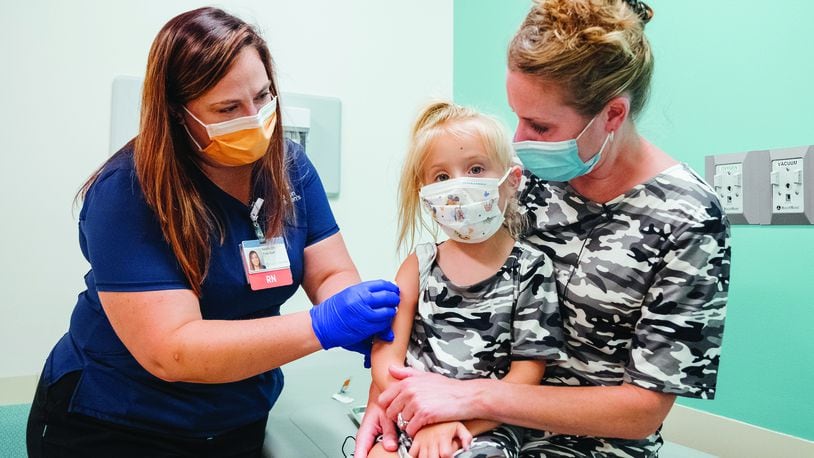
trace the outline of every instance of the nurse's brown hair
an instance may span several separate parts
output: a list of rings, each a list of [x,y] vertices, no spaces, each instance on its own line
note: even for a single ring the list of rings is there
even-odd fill
[[[202,283],[207,274],[213,242],[224,243],[224,227],[217,214],[206,204],[190,175],[200,173],[197,154],[193,151],[180,114],[185,104],[205,93],[223,78],[240,52],[248,46],[256,49],[265,67],[271,83],[269,92],[279,96],[271,58],[267,45],[254,28],[241,20],[219,9],[207,7],[183,13],[173,18],[160,30],[153,43],[148,58],[142,98],[139,133],[133,141],[135,169],[146,203],[155,213],[165,239],[171,247],[192,290],[200,297]],[[285,220],[293,214],[287,171],[282,129],[276,128],[266,155],[254,164],[254,197],[263,197],[266,204],[266,234],[270,236],[282,234]],[[80,193],[83,197],[102,169],[88,180]],[[277,119],[282,119],[278,102]]]

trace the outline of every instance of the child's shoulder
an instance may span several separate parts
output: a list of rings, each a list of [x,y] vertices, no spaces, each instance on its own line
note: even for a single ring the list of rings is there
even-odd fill
[[[420,270],[421,266],[434,261],[437,255],[438,247],[433,243],[422,243],[415,246],[411,252],[405,257],[401,264],[400,271],[407,271],[411,272]]]
[[[441,247],[445,245],[446,241],[439,243],[429,242],[425,242],[415,245],[414,251],[410,254],[415,254],[423,252],[434,252],[441,248]]]
[[[443,243],[439,245],[431,242],[427,242],[425,243],[421,243],[415,246],[414,250],[410,254],[408,257],[413,257],[417,258],[419,262],[430,260],[432,260],[436,257],[440,247]]]

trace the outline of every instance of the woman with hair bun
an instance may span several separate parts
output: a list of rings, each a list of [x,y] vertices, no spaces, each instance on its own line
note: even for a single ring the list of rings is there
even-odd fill
[[[643,138],[636,130],[635,120],[647,100],[654,60],[643,29],[654,13],[648,5],[636,0],[537,0],[509,46],[506,88],[509,102],[518,119],[514,148],[529,173],[519,200],[532,228],[524,239],[552,258],[565,334],[567,360],[550,364],[539,386],[513,384],[498,380],[454,380],[405,368],[391,368],[390,374],[398,380],[370,402],[356,452],[363,456],[373,432],[383,432],[385,448],[393,445],[390,422],[398,417],[409,435],[429,424],[457,420],[482,419],[526,427],[520,457],[555,456],[657,456],[662,442],[659,430],[676,397],[714,398],[729,279],[729,224],[713,191],[695,172]]]

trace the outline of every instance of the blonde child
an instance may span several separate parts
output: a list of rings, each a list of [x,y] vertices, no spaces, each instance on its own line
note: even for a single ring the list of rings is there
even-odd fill
[[[402,264],[396,279],[401,291],[401,302],[393,324],[394,342],[375,342],[372,355],[372,381],[381,392],[393,381],[388,370],[391,365],[408,366],[458,379],[499,378],[515,383],[538,384],[544,374],[545,362],[564,359],[561,323],[551,261],[539,251],[515,239],[521,228],[516,208],[516,192],[523,171],[512,162],[511,143],[501,123],[471,109],[440,101],[424,108],[413,129],[410,149],[403,169],[400,186],[400,246],[415,250]],[[459,448],[468,448],[455,456],[517,456],[521,439],[520,428],[483,420],[432,424],[423,428],[412,438],[400,432],[399,456],[450,456]],[[414,244],[420,227],[444,231],[450,240],[440,243]],[[393,456],[377,444],[369,456]],[[402,428],[410,419],[398,417]],[[421,208],[434,223],[426,221]]]

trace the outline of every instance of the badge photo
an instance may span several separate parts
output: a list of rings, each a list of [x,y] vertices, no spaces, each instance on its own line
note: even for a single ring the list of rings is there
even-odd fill
[[[283,286],[291,285],[293,280],[284,239],[279,237],[263,241],[255,240],[248,240],[241,243],[240,248],[247,280],[252,290],[259,290]]]

